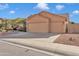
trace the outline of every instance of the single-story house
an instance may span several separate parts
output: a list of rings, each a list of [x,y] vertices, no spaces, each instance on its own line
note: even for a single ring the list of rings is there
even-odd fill
[[[76,27],[74,26],[79,27],[79,25],[73,25],[75,24],[71,25],[70,24],[69,18],[68,14],[64,14],[60,15],[58,14],[54,14],[44,11],[41,12],[37,14],[35,14],[27,18],[26,23],[27,32],[41,32],[52,33],[72,33],[74,31],[74,33],[75,33],[74,29],[75,31],[74,27],[75,28]],[[73,28],[72,32],[69,31],[71,31],[71,27],[73,27],[72,30]],[[79,30],[76,30],[76,31],[79,32]],[[79,28],[76,28],[77,29]]]

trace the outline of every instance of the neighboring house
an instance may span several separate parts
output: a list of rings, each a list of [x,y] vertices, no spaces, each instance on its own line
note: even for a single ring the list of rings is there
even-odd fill
[[[41,32],[54,33],[66,33],[66,26],[69,21],[67,16],[69,16],[67,14],[63,15],[59,15],[48,13],[50,12],[43,11],[38,14],[33,15],[27,18],[26,23],[27,24],[26,27],[28,32]]]

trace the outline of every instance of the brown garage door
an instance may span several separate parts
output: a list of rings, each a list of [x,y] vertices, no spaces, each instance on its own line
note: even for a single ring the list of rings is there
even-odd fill
[[[28,31],[31,32],[48,32],[48,23],[41,22],[37,23],[38,22],[34,23],[29,23],[28,26]]]
[[[65,33],[65,24],[63,23],[53,23],[52,21],[50,28],[50,32],[57,33]]]

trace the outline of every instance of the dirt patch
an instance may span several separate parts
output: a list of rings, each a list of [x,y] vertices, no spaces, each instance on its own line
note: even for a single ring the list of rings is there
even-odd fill
[[[79,34],[63,34],[57,38],[54,42],[55,43],[57,43],[69,45],[79,46]]]

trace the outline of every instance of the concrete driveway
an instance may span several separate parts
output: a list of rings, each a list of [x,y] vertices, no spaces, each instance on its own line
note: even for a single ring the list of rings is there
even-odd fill
[[[15,31],[17,32],[8,32],[0,34],[0,38],[49,38],[49,37],[57,35],[58,34],[50,33],[35,33],[23,32],[19,32]]]

